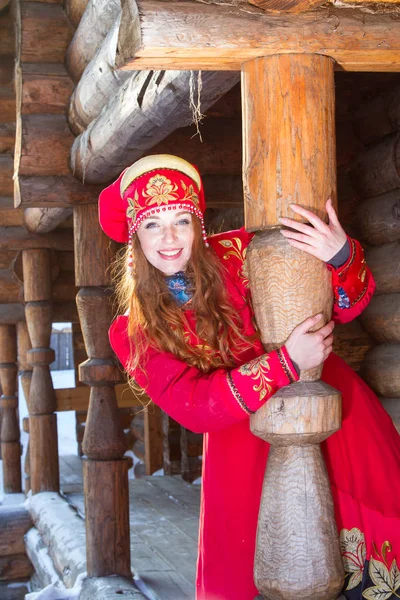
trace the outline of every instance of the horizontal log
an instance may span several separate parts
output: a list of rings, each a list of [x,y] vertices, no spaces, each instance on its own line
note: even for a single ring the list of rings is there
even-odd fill
[[[2,250],[0,253],[0,269],[7,269],[11,268],[12,264],[15,259],[17,255],[17,251]],[[1,212],[0,215],[1,217]]]
[[[351,178],[353,186],[363,198],[370,198],[383,194],[400,187],[400,134],[394,134],[384,138],[376,144],[372,145],[359,155],[351,169]]]
[[[86,67],[93,57],[96,51],[106,36],[112,25],[118,16],[121,10],[119,0],[89,0],[87,5],[66,55],[66,66],[69,73],[75,83],[77,83]]]
[[[346,324],[336,324],[334,331],[334,340],[333,351],[346,361],[355,371],[358,371],[367,353],[373,346],[373,341],[358,319]]]
[[[77,28],[88,3],[88,0],[66,0],[65,5],[65,10],[69,20],[74,27]]]
[[[27,509],[21,506],[5,506],[0,508],[0,556],[12,555],[25,553],[24,536],[27,531],[33,526]]]
[[[120,18],[118,17],[91,61],[86,67],[72,95],[68,115],[69,124],[73,132],[77,135],[83,132],[86,128],[100,113],[103,108],[118,91],[124,82],[131,77],[137,77],[139,73],[126,71],[116,70],[114,61],[115,57]]]
[[[19,250],[37,248],[45,248],[57,250],[73,250],[73,238],[72,233],[68,230],[60,230],[56,232],[51,232],[45,235],[41,235],[29,232],[25,228],[19,227],[6,227],[0,229],[0,250]]]
[[[369,14],[356,9],[350,10],[342,8],[321,8],[299,15],[268,15],[255,8],[228,7],[211,3],[206,4],[188,0],[177,2],[164,2],[160,0],[124,0],[122,7],[122,15],[116,62],[117,66],[126,69],[166,69],[239,70],[244,61],[283,52],[298,53],[318,53],[330,56],[345,70],[374,71],[400,71],[400,31],[398,14]]]
[[[380,397],[380,400],[383,406],[388,413],[392,419],[395,426],[400,434],[400,397],[396,398],[390,398]]]
[[[314,8],[320,6],[325,3],[325,0],[249,0],[249,3],[271,13],[290,13],[297,14]]]
[[[400,292],[400,242],[393,242],[381,246],[371,247],[366,250],[366,260],[373,274],[376,284],[376,294],[388,294]]]
[[[189,103],[190,72],[167,71],[162,73],[141,73],[139,77],[128,79],[107,107],[82,135],[76,139],[71,150],[71,162],[77,177],[81,179],[85,174],[85,181],[89,183],[106,183],[119,174],[125,167],[139,158],[148,150],[159,151],[158,143],[180,127],[189,125],[193,118]],[[178,147],[180,155],[197,164],[202,172],[218,173],[221,162],[226,166],[223,172],[239,173],[241,169],[241,129],[239,120],[232,131],[217,123],[209,124],[206,119],[201,129],[205,144],[202,145],[198,139],[192,137],[195,132],[194,127],[178,134],[165,143],[161,151],[176,154]],[[238,82],[239,73],[203,73],[202,110],[205,110]],[[202,169],[199,160],[209,162],[209,170]],[[215,127],[224,128],[224,132],[214,133]],[[234,165],[229,164],[234,154]],[[188,157],[183,155],[189,147]],[[226,135],[227,139],[222,139],[219,135]]]
[[[12,156],[8,155],[0,155],[0,192],[2,197],[13,196],[13,183],[14,161]]]
[[[398,189],[360,203],[357,209],[355,218],[362,238],[370,244],[377,245],[395,241],[400,239],[400,189]]]
[[[5,123],[0,123],[0,153],[8,153],[12,154],[14,149],[15,137],[15,123],[11,122],[7,122]],[[1,104],[0,109],[1,111]]]
[[[90,387],[86,386],[80,386],[73,388],[55,389],[56,402],[56,406],[55,410],[58,412],[67,411],[87,411],[89,405]],[[115,388],[117,397],[118,407],[120,408],[141,407],[147,402],[147,396],[135,396],[128,384],[118,384]]]
[[[3,56],[7,57],[15,55],[15,45],[14,28],[12,14],[10,10],[0,18],[0,56],[3,57]]]
[[[22,79],[19,83],[21,91],[21,114],[60,114],[65,115],[65,110],[74,87],[72,82],[62,64],[34,64],[25,63],[21,72]]]
[[[74,137],[69,128],[64,115],[34,115],[25,115],[22,120],[21,137],[21,152],[18,172],[19,176],[26,175],[44,176],[63,175],[67,175],[70,173],[69,162],[69,153]]]
[[[23,211],[19,209],[14,209],[14,201],[12,197],[0,197],[0,227],[13,226],[22,226],[24,223],[23,215]]]
[[[377,343],[400,343],[400,293],[393,293],[373,296],[369,304],[364,310],[360,316],[361,321],[363,326]]]
[[[16,113],[16,103],[15,94],[14,90],[8,87],[0,86],[0,100],[1,120],[4,122],[14,122]]]
[[[13,274],[11,269],[0,269],[0,303],[14,303],[23,301],[23,292],[21,283],[15,278]]]
[[[378,395],[392,398],[400,396],[400,370],[399,366],[400,344],[385,344],[373,347],[367,354],[360,369],[360,374],[363,378]]]
[[[55,228],[72,214],[72,208],[29,208],[24,211],[24,223],[27,229],[31,232],[35,232],[41,234],[47,233]],[[0,220],[1,218],[1,211],[0,213]]]
[[[13,86],[15,59],[14,52],[13,55],[6,56],[2,55],[0,63],[0,90],[4,86],[8,86],[11,90]]]
[[[14,199],[16,207],[26,208],[33,207],[65,207],[65,208],[79,204],[88,204],[97,202],[100,193],[104,186],[96,186],[82,185],[72,174],[64,176],[41,177],[29,176],[20,176],[17,182]]]
[[[32,575],[33,571],[32,565],[26,554],[15,554],[17,555],[4,556],[0,556],[0,581],[19,581],[27,579]]]
[[[6,324],[14,324],[25,319],[25,312],[24,305],[19,303],[8,303],[6,304],[0,304],[0,322]]]
[[[20,62],[47,63],[63,63],[66,51],[73,35],[73,29],[68,20],[61,4],[54,4],[35,2],[20,2],[20,25],[21,37]],[[17,28],[18,24],[19,19],[17,19]]]

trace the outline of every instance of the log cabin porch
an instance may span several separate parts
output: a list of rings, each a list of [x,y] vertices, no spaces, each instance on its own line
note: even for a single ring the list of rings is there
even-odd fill
[[[113,316],[109,267],[116,250],[100,231],[97,218],[97,193],[123,169],[146,153],[176,153],[198,165],[205,182],[208,228],[215,231],[233,229],[245,224],[255,230],[275,229],[278,211],[274,194],[265,184],[258,203],[258,184],[264,172],[275,171],[270,156],[255,164],[252,158],[267,141],[258,135],[269,135],[283,155],[290,130],[274,124],[267,134],[261,126],[268,101],[284,114],[285,108],[273,91],[278,80],[288,87],[282,97],[292,102],[293,122],[301,123],[312,152],[322,152],[324,167],[309,161],[309,168],[287,157],[285,198],[295,193],[296,184],[288,174],[298,172],[303,194],[311,196],[310,205],[319,211],[326,190],[337,191],[339,216],[347,232],[362,240],[377,284],[377,294],[364,314],[351,324],[336,327],[335,349],[372,387],[400,429],[400,199],[400,79],[400,47],[399,2],[372,2],[365,7],[308,0],[274,0],[271,14],[267,0],[234,3],[227,9],[217,3],[138,1],[140,20],[136,3],[112,1],[20,2],[0,1],[0,357],[2,466],[7,497],[3,507],[0,540],[0,596],[7,600],[22,598],[23,582],[32,577],[38,588],[57,580],[70,589],[84,570],[91,578],[84,585],[82,599],[127,597],[161,600],[193,600],[200,485],[188,484],[200,475],[201,440],[155,409],[146,412],[127,386],[108,343],[107,330]],[[48,368],[55,356],[50,346],[51,326],[55,321],[72,322],[77,388],[54,391]],[[77,553],[53,546],[54,570],[37,578],[41,568],[37,558],[57,529],[57,524],[29,534],[33,519],[38,530],[53,503],[66,518],[65,536],[77,545]],[[57,456],[57,412],[75,411],[79,452],[86,459]],[[21,468],[16,378],[18,369],[31,415],[22,424],[30,439],[26,463]],[[126,447],[142,459],[142,477],[128,481]],[[197,137],[190,100],[199,96],[206,117]],[[304,100],[296,105],[293,72],[304,87]],[[31,492],[30,509],[18,507],[21,491]],[[145,585],[140,589],[131,580],[131,567]],[[66,481],[70,469],[76,476],[75,488]],[[309,81],[317,82],[323,92],[318,98]],[[267,26],[276,33],[268,41],[263,33]],[[168,477],[150,476],[162,466]],[[141,34],[140,50],[129,42]],[[242,158],[245,194],[243,201]]]

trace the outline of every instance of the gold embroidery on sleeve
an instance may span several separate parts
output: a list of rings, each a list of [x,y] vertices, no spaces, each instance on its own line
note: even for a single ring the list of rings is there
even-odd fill
[[[238,369],[239,373],[246,376],[250,376],[258,383],[253,386],[253,390],[258,393],[260,402],[264,399],[266,395],[272,393],[272,388],[268,383],[272,383],[273,379],[269,379],[266,374],[269,374],[270,368],[267,355],[263,355],[254,359],[243,365]]]

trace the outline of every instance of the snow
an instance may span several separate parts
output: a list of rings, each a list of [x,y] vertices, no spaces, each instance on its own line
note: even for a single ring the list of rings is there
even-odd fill
[[[25,600],[78,600],[81,590],[83,581],[87,575],[86,573],[81,573],[78,577],[75,584],[72,588],[67,589],[56,586],[56,584],[50,584],[45,588],[38,592],[29,593],[25,596]]]

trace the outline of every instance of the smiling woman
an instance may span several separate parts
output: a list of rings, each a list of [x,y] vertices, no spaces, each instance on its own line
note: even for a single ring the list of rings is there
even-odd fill
[[[147,218],[142,222],[137,231],[137,236],[144,254],[149,263],[166,275],[171,275],[185,269],[190,258],[194,235],[194,231],[192,219],[192,214],[187,211],[167,211]]]
[[[281,232],[289,243],[327,263],[335,298],[331,321],[317,328],[322,315],[313,315],[295,328],[282,347],[266,353],[255,325],[248,282],[243,271],[246,251],[253,237],[243,229],[207,237],[202,219],[205,208],[202,181],[196,168],[180,158],[167,155],[155,155],[142,159],[127,169],[116,182],[101,193],[99,204],[101,226],[112,239],[127,243],[118,289],[122,315],[116,318],[110,330],[110,343],[135,385],[145,389],[150,398],[184,427],[204,434],[202,498],[196,600],[253,600],[257,593],[253,578],[256,531],[262,484],[270,445],[250,433],[249,418],[280,389],[299,380],[299,370],[307,370],[325,362],[322,379],[341,392],[343,400],[343,428],[322,443],[329,476],[346,575],[345,594],[348,599],[372,598],[378,571],[391,570],[394,590],[398,576],[396,562],[400,557],[400,512],[397,499],[400,494],[400,478],[389,475],[400,472],[400,438],[376,397],[342,360],[331,354],[334,322],[344,323],[356,317],[369,302],[375,286],[360,244],[345,235],[331,203],[327,201],[328,225],[310,211],[294,206],[310,224],[300,224],[289,218],[281,221],[291,229]]]

